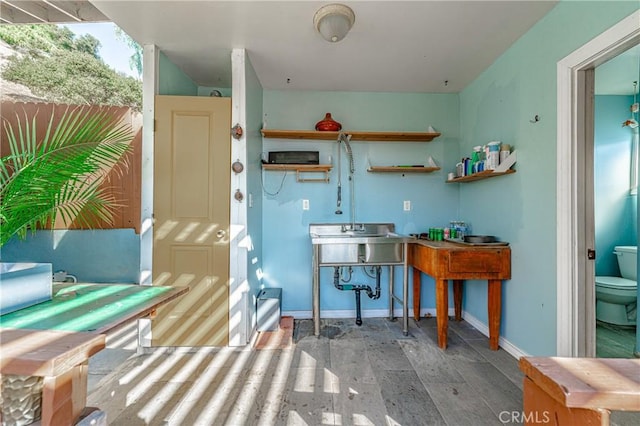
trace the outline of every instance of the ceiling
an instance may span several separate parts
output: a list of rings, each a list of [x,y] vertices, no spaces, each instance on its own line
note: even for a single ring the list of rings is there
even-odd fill
[[[19,23],[44,22],[113,21],[140,44],[154,44],[200,87],[231,87],[231,48],[245,48],[264,89],[455,93],[461,91],[558,3],[554,0],[514,0],[492,1],[477,0],[371,1],[347,0],[341,1],[355,11],[355,24],[344,40],[333,44],[323,40],[313,27],[313,14],[323,5],[332,1],[220,1],[212,0],[182,1],[152,0],[141,1],[97,0],[88,1],[0,0],[1,21]],[[598,67],[596,77],[596,94],[632,94],[632,81],[638,80],[639,47]]]
[[[23,24],[40,23],[60,23],[83,22],[91,22],[104,21],[109,20],[105,16],[88,1],[70,1],[40,0],[36,1],[32,0],[0,0],[0,23],[7,23]]]
[[[230,48],[245,48],[264,89],[284,89],[411,92],[458,92],[474,79],[558,2],[550,1],[342,1],[355,11],[355,24],[344,40],[333,44],[323,40],[313,27],[313,17],[318,8],[332,1],[118,1],[92,0],[93,4],[140,44],[153,43],[200,86],[229,87],[231,70]]]

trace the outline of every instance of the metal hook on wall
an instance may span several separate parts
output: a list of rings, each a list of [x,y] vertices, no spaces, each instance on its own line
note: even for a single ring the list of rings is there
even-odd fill
[[[533,119],[534,120],[529,120],[530,122],[535,124],[536,123],[540,121],[540,119],[539,115],[536,114]]]

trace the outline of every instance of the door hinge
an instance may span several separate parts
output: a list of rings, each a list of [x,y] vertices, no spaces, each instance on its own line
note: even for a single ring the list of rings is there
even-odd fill
[[[593,249],[587,249],[587,258],[590,260],[595,260],[596,258],[596,251]]]

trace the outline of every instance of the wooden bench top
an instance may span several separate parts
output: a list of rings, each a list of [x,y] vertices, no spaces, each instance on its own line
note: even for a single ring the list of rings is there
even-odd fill
[[[640,359],[588,358],[537,357],[524,357],[519,360],[519,365],[524,374],[553,398],[567,407],[635,411],[640,411]]]
[[[189,287],[150,286],[127,284],[114,284],[66,283],[68,284],[53,284],[53,299],[48,301],[0,316],[0,328],[12,328],[106,333],[132,320],[146,316],[162,305],[189,291]]]
[[[105,335],[92,333],[85,333],[45,330],[15,329],[2,328],[0,332],[0,374],[34,376],[57,376],[82,363],[105,347]]]

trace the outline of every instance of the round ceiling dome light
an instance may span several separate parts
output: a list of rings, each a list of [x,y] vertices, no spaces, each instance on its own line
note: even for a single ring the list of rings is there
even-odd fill
[[[355,22],[355,15],[352,9],[345,5],[341,4],[328,4],[320,8],[315,14],[313,19],[315,28],[326,41],[333,42],[338,42],[344,38]]]

